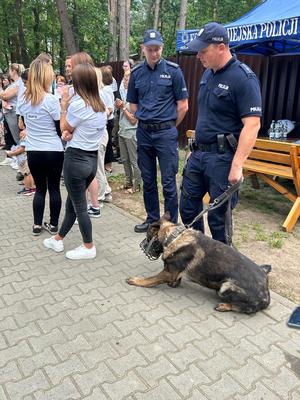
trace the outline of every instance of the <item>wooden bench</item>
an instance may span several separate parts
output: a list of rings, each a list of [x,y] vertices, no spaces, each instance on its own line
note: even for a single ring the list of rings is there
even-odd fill
[[[280,193],[287,198],[293,203],[291,209],[282,226],[285,231],[290,232],[292,231],[300,216],[300,145],[294,143],[274,141],[266,139],[257,139],[254,147],[244,165],[244,176],[251,175],[254,188],[258,188],[255,179],[259,178],[271,186]],[[276,180],[277,177],[292,180],[294,184],[295,194],[290,191],[281,183]],[[189,130],[185,133],[189,143],[193,141],[195,137],[195,130]]]
[[[285,231],[290,232],[292,231],[300,215],[300,145],[287,142],[274,141],[266,139],[257,139],[254,147],[248,158],[244,164],[244,175],[251,175],[259,178],[271,186],[285,197],[289,199],[293,204],[289,213],[282,226]],[[277,177],[292,180],[294,184],[295,194],[288,189],[281,183],[276,180]]]

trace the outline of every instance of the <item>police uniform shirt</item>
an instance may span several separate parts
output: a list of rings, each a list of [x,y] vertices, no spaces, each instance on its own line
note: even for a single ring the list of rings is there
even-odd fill
[[[205,71],[201,80],[198,97],[198,118],[196,128],[196,139],[198,143],[212,143],[217,141],[217,134],[227,134],[231,133],[238,136],[243,126],[241,119],[248,116],[262,116],[262,105],[259,80],[250,68],[233,57],[224,67],[214,73],[211,69]]]
[[[105,112],[95,112],[91,106],[86,105],[83,99],[79,95],[74,95],[73,100],[70,104],[67,111],[66,119],[70,126],[74,128],[72,139],[67,142],[67,147],[72,147],[81,149],[87,151],[94,151],[98,150],[106,126],[107,118]]]
[[[32,105],[31,102],[24,99],[18,105],[20,115],[24,117],[27,135],[26,151],[64,151],[60,137],[58,136],[54,121],[60,121],[60,104],[58,99],[54,95],[47,93],[41,103],[36,105]]]
[[[167,121],[176,120],[177,116],[177,106],[176,101],[188,98],[188,94],[184,78],[181,70],[178,65],[161,58],[158,62],[153,70],[145,61],[137,66],[132,70],[129,82],[127,97],[127,101],[138,105],[135,116],[141,121],[149,123],[157,123]]]

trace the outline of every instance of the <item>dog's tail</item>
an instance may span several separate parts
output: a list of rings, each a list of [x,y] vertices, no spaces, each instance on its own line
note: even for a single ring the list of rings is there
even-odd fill
[[[264,265],[260,265],[260,266],[264,271],[266,274],[270,273],[272,270],[272,266],[268,264],[262,264]]]

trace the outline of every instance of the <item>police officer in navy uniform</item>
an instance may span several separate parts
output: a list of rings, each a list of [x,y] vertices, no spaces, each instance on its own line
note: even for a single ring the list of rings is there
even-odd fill
[[[160,213],[157,180],[157,159],[159,164],[163,189],[165,211],[170,212],[172,222],[177,222],[178,214],[178,203],[176,183],[176,175],[178,171],[178,134],[177,127],[183,119],[188,109],[188,95],[184,78],[179,66],[162,58],[163,40],[160,33],[152,28],[144,33],[142,48],[146,60],[134,68],[131,73],[127,96],[131,111],[138,119],[137,138],[137,147],[138,163],[143,180],[144,200],[147,217],[143,223],[135,226],[135,232],[146,232],[150,223],[160,219]]]
[[[259,81],[251,69],[232,56],[229,47],[229,40],[226,29],[221,25],[213,22],[207,24],[199,32],[196,38],[188,44],[188,48],[197,53],[197,57],[206,69],[200,83],[198,98],[198,116],[195,135],[196,140],[191,154],[184,170],[180,203],[180,212],[183,223],[188,225],[202,210],[202,200],[206,192],[209,192],[211,202],[220,195],[230,186],[242,180],[242,172],[243,164],[253,147],[260,127],[260,118],[262,114],[262,105]],[[208,222],[213,238],[230,245],[226,221],[231,222],[231,209],[237,204],[237,192],[232,199],[230,207],[226,204],[208,213]],[[204,232],[203,220],[201,218],[193,227]]]

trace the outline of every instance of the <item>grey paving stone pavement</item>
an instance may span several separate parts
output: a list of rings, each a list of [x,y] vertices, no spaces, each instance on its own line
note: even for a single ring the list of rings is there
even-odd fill
[[[300,331],[286,327],[286,321],[295,305],[272,292],[272,305],[263,312],[250,316],[233,313],[217,313],[214,309],[217,299],[215,294],[184,279],[181,286],[174,289],[166,286],[150,289],[139,288],[127,285],[124,278],[138,274],[145,275],[159,271],[162,266],[161,260],[150,263],[138,248],[142,235],[133,233],[133,226],[139,220],[112,205],[105,205],[101,210],[101,218],[92,220],[95,244],[97,248],[97,259],[84,262],[67,260],[64,253],[57,254],[43,247],[42,241],[49,235],[45,232],[39,237],[32,237],[32,197],[17,197],[16,192],[20,187],[15,179],[15,171],[6,166],[0,168],[0,400],[71,400],[75,399],[98,400],[106,399],[151,400],[203,399],[208,400],[300,400]],[[66,250],[76,247],[81,241],[78,226],[74,226],[65,241]],[[47,221],[48,210],[46,206],[45,217]],[[4,156],[0,151],[0,162]]]

